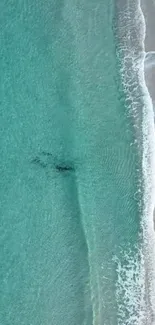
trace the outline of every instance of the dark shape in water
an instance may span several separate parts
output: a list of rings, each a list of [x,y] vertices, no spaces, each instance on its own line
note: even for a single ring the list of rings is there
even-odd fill
[[[35,158],[30,161],[35,164],[40,165],[40,167],[45,168],[47,167],[47,163],[46,163],[43,161],[42,161],[40,157],[36,156]]]
[[[75,171],[75,169],[72,163],[63,163],[65,162],[59,163],[55,161],[57,159],[53,159],[53,155],[52,154],[48,152],[42,151],[40,155],[39,157],[39,155],[32,159],[31,162],[37,165],[38,165],[43,168],[49,167],[51,168],[55,168],[58,172],[63,173],[67,172],[71,172]],[[52,161],[51,159],[52,157]]]
[[[50,153],[42,151],[39,155],[32,159],[31,162],[35,164],[41,166],[39,167],[46,168],[48,166],[52,167],[53,163],[52,164],[51,157],[53,161],[53,155]]]
[[[48,157],[53,157],[53,154],[52,154],[48,152],[42,151],[41,154]]]
[[[75,171],[75,170],[72,164],[71,163],[65,164],[67,163],[61,163],[63,164],[54,163],[56,170],[60,172],[65,173],[63,172]],[[53,154],[48,152],[42,151],[42,152],[41,154],[49,158],[53,158]]]
[[[67,165],[56,165],[55,167],[57,171],[61,172],[74,171],[75,171],[73,167],[74,166],[69,165],[71,166]]]

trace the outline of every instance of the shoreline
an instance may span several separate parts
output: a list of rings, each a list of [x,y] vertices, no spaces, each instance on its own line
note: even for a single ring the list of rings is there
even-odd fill
[[[152,0],[140,0],[140,6],[144,19],[145,27],[144,50],[145,56],[147,53],[147,65],[144,57],[143,66],[143,83],[145,90],[142,127],[143,141],[143,156],[142,163],[144,182],[144,198],[143,196],[144,206],[142,219],[143,239],[143,247],[144,273],[146,296],[147,325],[155,325],[155,291],[155,240],[154,223],[155,193],[155,136],[154,113],[154,109],[153,105],[155,101],[155,75],[154,60],[155,56],[150,56],[149,52],[155,51],[155,39],[153,36],[153,32],[155,29],[155,23],[153,17],[155,17],[155,6],[153,6]],[[148,63],[148,58],[149,60],[149,66]]]
[[[155,14],[155,5],[152,0],[141,0],[140,3],[141,8],[144,15],[146,26],[145,44],[145,46],[146,52],[155,51],[155,39],[154,35],[155,25],[155,18],[154,20]]]
[[[144,70],[146,86],[147,86],[150,96],[152,100],[153,106],[155,106],[155,38],[154,34],[155,28],[155,5],[152,0],[141,0],[140,3],[141,8],[144,16],[146,28],[145,35],[145,39],[144,43],[145,47],[145,51],[147,55],[147,61],[143,63],[145,68]]]

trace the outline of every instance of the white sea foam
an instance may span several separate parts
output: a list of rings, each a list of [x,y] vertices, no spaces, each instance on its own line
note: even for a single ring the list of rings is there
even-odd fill
[[[155,204],[155,138],[154,115],[152,102],[147,88],[145,83],[144,68],[144,62],[146,55],[144,48],[145,34],[145,22],[139,0],[136,9],[136,23],[140,30],[141,48],[142,48],[141,55],[138,57],[134,50],[125,40],[121,50],[122,62],[122,80],[127,97],[130,101],[130,106],[131,114],[136,120],[139,113],[139,101],[142,100],[142,123],[140,132],[142,139],[142,184],[143,190],[141,223],[142,235],[137,252],[133,257],[133,253],[128,249],[122,253],[122,257],[121,261],[116,258],[117,266],[117,273],[118,277],[116,289],[116,296],[118,303],[118,325],[155,325],[155,235],[153,223],[153,212]],[[128,74],[128,69],[130,63],[133,76],[130,78]],[[126,35],[126,39],[130,39],[130,29]],[[119,297],[123,297],[124,301],[123,306],[120,302]],[[140,128],[140,126],[137,126],[135,122],[135,127]],[[128,21],[128,26],[130,25],[130,21]],[[140,95],[136,92],[140,91]],[[126,16],[132,17],[131,16],[126,14]]]
[[[155,136],[154,115],[152,102],[147,88],[145,83],[144,70],[144,60],[142,60],[141,66],[139,69],[139,78],[140,82],[143,87],[144,97],[143,120],[142,126],[143,136],[143,157],[142,164],[144,184],[144,204],[142,220],[143,238],[143,248],[145,271],[145,280],[147,283],[148,290],[146,294],[150,305],[150,311],[149,318],[146,324],[155,324],[155,237],[153,221],[153,214],[155,203]],[[139,8],[145,25],[145,21],[139,4]]]
[[[133,257],[133,252],[129,249],[125,251],[127,252],[122,252],[121,260],[115,258],[117,276],[116,297],[118,304],[118,325],[138,325],[145,324],[146,307],[145,304],[145,288],[143,278],[144,280],[144,263],[143,256],[141,250],[137,248]],[[121,302],[123,298],[123,303]],[[120,262],[123,261],[123,263]]]

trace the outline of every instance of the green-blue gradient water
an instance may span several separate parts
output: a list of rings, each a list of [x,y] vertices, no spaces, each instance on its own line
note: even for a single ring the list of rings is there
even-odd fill
[[[141,219],[142,211],[141,188],[142,172],[141,127],[136,127],[141,120],[141,114],[135,116],[132,112],[132,97],[128,98],[132,87],[123,85],[127,78],[121,67],[125,55],[122,51],[124,39],[121,16],[125,13],[130,13],[129,3],[124,4],[110,0],[81,0],[23,1],[0,0],[0,69],[1,73],[0,102],[0,261],[0,324],[7,325],[130,325],[145,324],[139,319],[146,319],[147,315],[145,299],[141,302],[145,276],[141,270]],[[134,71],[132,59],[124,66],[129,72]],[[135,75],[136,98],[141,90]],[[138,48],[135,52],[135,60],[142,49]],[[148,321],[147,325],[154,324]]]

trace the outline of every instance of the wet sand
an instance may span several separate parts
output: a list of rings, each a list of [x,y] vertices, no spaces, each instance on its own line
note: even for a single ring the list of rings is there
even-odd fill
[[[145,49],[147,54],[145,62],[145,72],[146,84],[149,90],[154,106],[155,106],[155,0],[142,0],[141,2],[141,6],[144,14],[146,25],[146,32],[145,45]],[[152,53],[147,53],[150,52]]]

